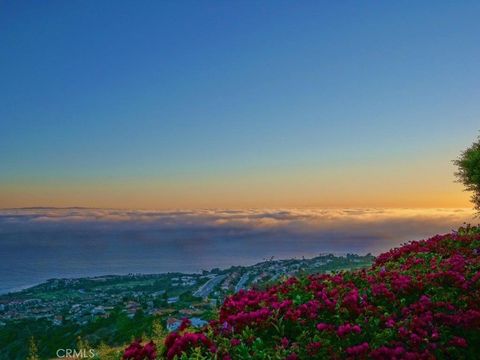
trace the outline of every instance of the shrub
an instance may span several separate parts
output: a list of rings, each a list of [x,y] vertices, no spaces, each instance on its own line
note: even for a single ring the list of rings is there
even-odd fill
[[[420,241],[414,241],[379,256],[371,268],[357,271],[296,277],[262,291],[254,289],[237,293],[227,298],[220,309],[217,318],[202,330],[185,329],[169,334],[165,342],[165,348],[160,357],[170,359],[303,359],[466,359],[477,358],[480,352],[480,235],[477,227],[464,227],[460,231]]]
[[[141,344],[141,340],[137,340],[128,346],[124,351],[123,360],[155,360],[157,355],[156,350],[156,345],[152,341],[143,345]]]

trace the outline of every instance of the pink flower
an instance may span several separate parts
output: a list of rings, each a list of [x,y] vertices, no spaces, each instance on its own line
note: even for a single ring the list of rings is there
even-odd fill
[[[366,353],[369,349],[369,344],[366,342],[363,343],[358,345],[357,345],[349,347],[346,349],[346,353],[351,356],[357,356]]]
[[[312,342],[308,344],[306,349],[308,354],[311,356],[315,356],[318,352],[322,346],[322,343],[317,341],[318,342]]]
[[[320,323],[316,325],[317,330],[322,331],[327,330],[331,328],[331,326],[325,323]]]
[[[235,338],[231,339],[230,342],[231,346],[236,347],[234,346],[238,346],[242,343],[241,342],[239,339]]]
[[[151,341],[143,346],[141,344],[139,339],[131,344],[124,350],[123,359],[143,360],[144,359],[152,360],[156,359],[157,354],[156,353],[156,348],[155,344]]]
[[[348,323],[339,326],[337,330],[337,335],[340,337],[342,337],[348,334],[353,332],[356,333],[360,333],[361,331],[361,329],[359,325],[352,325]]]
[[[468,343],[467,342],[464,338],[456,336],[454,336],[449,342],[449,344],[455,346],[464,348],[468,347]]]
[[[386,327],[391,328],[393,328],[395,325],[395,321],[391,318],[389,318],[385,323]]]
[[[191,321],[187,318],[183,318],[185,319],[182,319],[182,321],[178,330],[180,332],[184,330],[190,326],[191,325]]]
[[[289,344],[289,340],[285,337],[284,336],[281,340],[281,345],[283,348],[287,348]]]

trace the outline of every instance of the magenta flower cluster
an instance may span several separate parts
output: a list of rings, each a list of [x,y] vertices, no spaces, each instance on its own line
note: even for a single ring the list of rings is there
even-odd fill
[[[123,359],[126,360],[153,360],[157,358],[156,345],[151,341],[142,346],[141,340],[137,340],[132,343],[124,350]]]
[[[165,351],[161,356],[170,360],[198,356],[221,360],[254,358],[267,359],[461,359],[479,358],[480,348],[480,231],[475,227],[445,235],[439,235],[427,240],[411,242],[381,255],[369,269],[336,273],[294,277],[263,290],[257,289],[242,291],[227,298],[218,313],[218,317],[202,330],[193,331],[189,328],[169,335],[165,342]]]

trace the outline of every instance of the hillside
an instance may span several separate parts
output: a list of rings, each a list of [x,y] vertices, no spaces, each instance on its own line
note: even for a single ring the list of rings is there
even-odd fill
[[[135,359],[160,357],[170,359],[319,359],[344,359],[476,359],[480,353],[480,229],[468,226],[446,235],[438,235],[426,240],[414,241],[379,256],[369,269],[294,277],[264,290],[244,290],[226,298],[215,320],[201,330],[190,328],[187,321],[177,332],[170,333],[162,346],[156,349],[153,344],[134,343],[125,351],[124,358]]]
[[[187,317],[198,327],[214,317],[218,307],[228,295],[253,286],[265,288],[268,284],[276,283],[282,278],[299,274],[324,273],[370,266],[375,258],[369,254],[364,256],[349,254],[342,256],[324,254],[311,258],[289,259],[271,259],[249,266],[232,266],[226,269],[213,269],[199,273],[181,273],[106,275],[98,277],[53,279],[19,292],[0,295],[0,360],[25,360],[29,349],[25,345],[33,336],[40,359],[49,359],[55,357],[57,349],[78,349],[79,338],[88,345],[87,350],[96,349],[100,358],[105,359],[105,351],[110,347],[123,349],[124,344],[137,337],[161,339],[165,336],[163,329],[174,330],[180,325],[182,318]],[[114,359],[120,356],[112,355]]]

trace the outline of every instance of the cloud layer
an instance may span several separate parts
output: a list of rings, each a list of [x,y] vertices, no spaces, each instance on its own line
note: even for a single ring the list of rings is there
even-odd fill
[[[467,209],[283,209],[152,211],[73,208],[69,209],[10,209],[0,211],[0,291],[56,277],[76,277],[105,274],[123,274],[132,272],[153,273],[172,271],[188,272],[217,267],[252,264],[269,257],[286,258],[305,256],[310,257],[323,253],[380,253],[409,240],[419,239],[450,231],[466,221],[472,221],[472,211]]]
[[[338,239],[344,238],[363,238],[382,239],[390,245],[409,239],[427,236],[435,233],[449,231],[466,221],[471,221],[473,213],[468,209],[306,209],[276,209],[216,210],[151,211],[131,210],[70,208],[66,209],[45,208],[13,209],[0,210],[0,234],[13,232],[73,230],[115,232],[129,231],[140,232],[182,232],[194,236],[200,234],[206,238],[220,235],[228,237],[236,236],[249,237],[264,236],[262,237],[289,236],[293,239],[302,238],[313,238],[324,239],[330,237]]]

